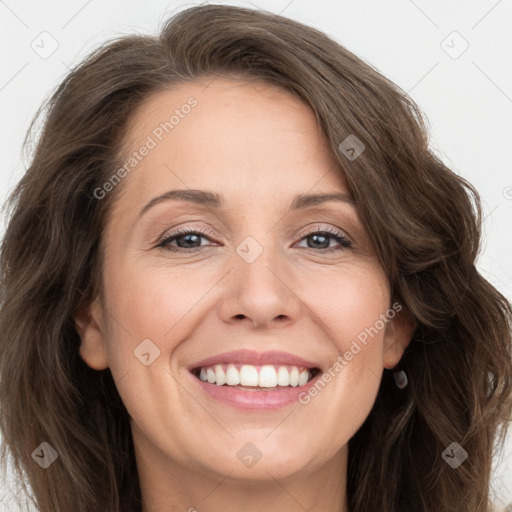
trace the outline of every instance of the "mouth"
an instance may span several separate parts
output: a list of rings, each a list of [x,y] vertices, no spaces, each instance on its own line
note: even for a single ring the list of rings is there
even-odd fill
[[[190,370],[193,375],[204,383],[219,387],[228,387],[248,391],[261,391],[265,392],[301,387],[307,384],[317,376],[321,370],[317,367],[308,367],[296,365],[275,364],[257,365],[237,363],[226,363],[206,366],[199,366]]]
[[[319,364],[289,353],[278,351],[259,352],[249,349],[242,349],[216,355],[193,363],[187,368],[195,386],[208,399],[219,405],[232,407],[245,412],[272,410],[299,403],[301,395],[320,378],[322,370]]]

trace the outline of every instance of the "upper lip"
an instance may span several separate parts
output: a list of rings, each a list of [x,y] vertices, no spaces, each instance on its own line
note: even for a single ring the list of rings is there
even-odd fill
[[[243,349],[239,350],[226,352],[212,356],[187,366],[189,370],[193,370],[202,367],[212,366],[216,364],[227,364],[232,363],[237,364],[266,365],[279,365],[277,364],[301,366],[308,368],[320,368],[320,365],[295,355],[280,351],[271,351],[259,352],[249,349]]]

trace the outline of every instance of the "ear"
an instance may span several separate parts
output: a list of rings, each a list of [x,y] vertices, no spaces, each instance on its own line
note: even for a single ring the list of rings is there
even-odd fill
[[[75,327],[81,339],[79,352],[83,360],[92,368],[98,370],[105,370],[108,366],[108,361],[104,331],[105,333],[102,309],[99,300],[95,299],[90,305],[77,311],[74,316]]]
[[[405,350],[409,344],[417,326],[417,322],[414,317],[407,309],[402,306],[400,310],[395,310],[395,314],[393,318],[389,320],[386,326],[384,337],[383,350],[383,364],[385,369],[392,369],[398,364]]]

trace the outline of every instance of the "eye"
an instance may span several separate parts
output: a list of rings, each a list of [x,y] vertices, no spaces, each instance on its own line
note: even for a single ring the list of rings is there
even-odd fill
[[[324,230],[312,232],[304,236],[301,240],[313,241],[311,243],[307,243],[307,248],[318,249],[324,253],[329,253],[335,251],[343,250],[352,247],[351,241],[340,231],[329,228]],[[337,244],[333,247],[330,245],[333,240]]]
[[[196,228],[197,229],[186,229],[178,230],[164,237],[157,246],[164,248],[173,252],[195,252],[202,247],[201,243],[201,239],[210,239],[202,231]],[[176,246],[170,244],[176,242]]]
[[[172,252],[184,252],[188,253],[200,251],[206,244],[202,244],[202,239],[212,241],[210,237],[200,229],[180,229],[166,236],[158,243],[157,247],[163,248]],[[347,249],[352,247],[351,241],[340,231],[330,228],[319,231],[314,231],[302,237],[301,240],[307,240],[307,249],[317,249],[321,252],[326,253]],[[335,246],[330,245],[334,240]]]

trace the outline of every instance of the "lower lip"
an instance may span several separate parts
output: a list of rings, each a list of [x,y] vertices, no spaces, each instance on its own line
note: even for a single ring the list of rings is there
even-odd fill
[[[238,409],[259,411],[264,410],[275,410],[295,403],[299,403],[299,395],[307,392],[320,376],[320,371],[316,376],[307,383],[301,386],[270,390],[245,390],[226,385],[220,386],[203,381],[191,373],[190,374],[203,391],[211,397],[220,402]]]

